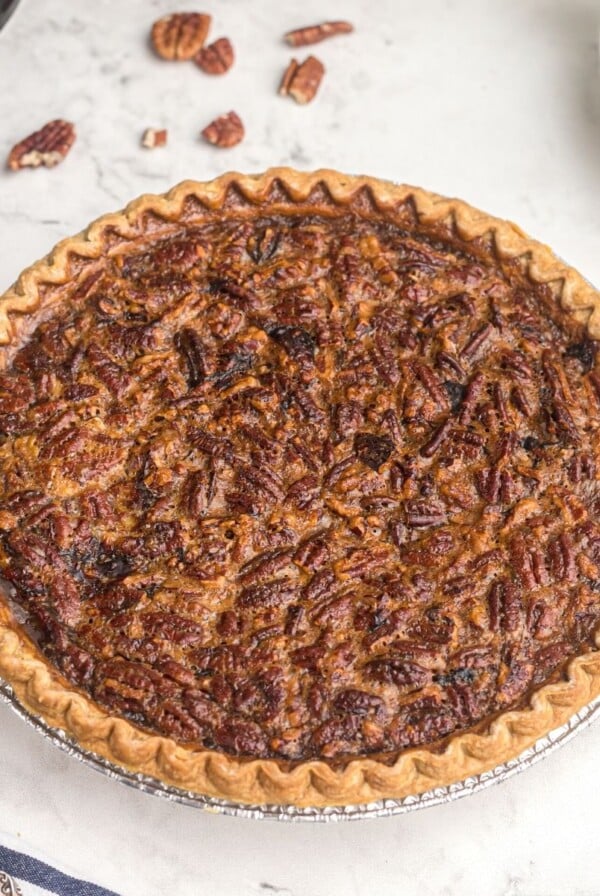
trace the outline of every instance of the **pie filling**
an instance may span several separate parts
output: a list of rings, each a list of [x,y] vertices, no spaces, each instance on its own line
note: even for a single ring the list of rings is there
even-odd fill
[[[229,754],[293,760],[391,754],[414,745],[430,744],[525,703],[535,688],[563,673],[567,659],[591,647],[600,615],[600,493],[598,483],[600,372],[595,369],[596,345],[556,302],[549,286],[533,284],[520,265],[420,232],[347,213],[337,215],[228,216],[150,236],[102,258],[92,276],[69,285],[0,377],[0,566],[49,660],[100,705],[150,731]]]

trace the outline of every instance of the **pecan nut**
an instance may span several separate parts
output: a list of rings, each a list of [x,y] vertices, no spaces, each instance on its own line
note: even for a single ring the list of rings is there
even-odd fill
[[[8,156],[8,167],[14,171],[27,167],[38,167],[42,165],[52,167],[61,162],[66,156],[74,143],[76,136],[74,124],[59,119],[50,122],[15,145]]]
[[[315,56],[309,56],[304,62],[299,63],[293,58],[284,73],[279,89],[280,96],[290,96],[298,103],[305,104],[311,101],[316,95],[325,72],[323,64]]]
[[[370,433],[362,432],[357,432],[354,438],[354,451],[359,460],[373,470],[377,472],[389,457],[393,450],[393,442],[388,436],[377,436]]]
[[[211,22],[211,16],[200,13],[175,13],[157,20],[153,25],[151,31],[151,39],[153,47],[159,56],[168,60],[187,60],[192,58],[201,48],[206,40]]]
[[[204,128],[201,133],[204,138],[210,143],[221,148],[230,148],[240,143],[244,136],[245,132],[243,124],[240,118],[234,111],[230,112],[217,118]]]
[[[168,132],[166,129],[161,129],[147,128],[144,132],[142,137],[141,144],[143,147],[151,149],[153,148],[165,146],[167,142]]]
[[[326,22],[300,28],[287,32],[284,36],[285,41],[292,46],[296,47],[305,46],[317,43],[339,34],[347,34],[353,32],[354,28],[352,24],[346,21],[335,21],[331,22]]]
[[[218,75],[226,73],[232,66],[234,62],[234,51],[231,42],[228,38],[224,37],[203,48],[194,56],[194,61],[205,73],[213,75]]]

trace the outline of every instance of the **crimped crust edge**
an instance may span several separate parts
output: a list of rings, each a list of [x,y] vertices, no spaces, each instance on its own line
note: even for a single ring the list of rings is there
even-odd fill
[[[132,771],[144,773],[181,789],[251,804],[275,803],[318,807],[367,803],[386,798],[401,799],[478,775],[512,759],[600,695],[600,652],[591,652],[578,656],[568,664],[566,679],[536,689],[526,708],[502,713],[482,733],[467,732],[451,737],[443,751],[422,747],[406,750],[391,765],[372,758],[354,758],[342,769],[335,769],[322,760],[307,760],[292,766],[273,760],[248,760],[209,750],[187,748],[166,737],[143,732],[126,720],[113,717],[63,678],[49,663],[15,620],[8,603],[0,600],[0,674],[12,687],[19,702],[31,712],[72,736],[82,747]],[[47,256],[27,269],[0,299],[0,347],[18,343],[45,305],[44,290],[72,280],[74,266],[85,267],[104,254],[115,240],[127,241],[143,235],[143,216],[151,215],[166,222],[178,222],[186,201],[192,197],[208,210],[219,210],[233,190],[235,201],[257,207],[268,204],[274,185],[284,192],[283,204],[307,206],[316,192],[315,206],[346,207],[366,191],[380,213],[392,214],[398,204],[411,202],[424,225],[447,222],[461,240],[488,240],[500,259],[521,258],[532,280],[552,284],[557,300],[588,328],[591,337],[600,338],[600,295],[581,275],[558,259],[546,246],[529,238],[515,225],[480,212],[460,200],[445,198],[411,186],[393,184],[372,178],[348,176],[327,170],[304,173],[277,167],[257,176],[228,173],[208,183],[185,181],[162,196],[144,195],[130,203],[122,212],[101,217],[80,234],[59,243]]]

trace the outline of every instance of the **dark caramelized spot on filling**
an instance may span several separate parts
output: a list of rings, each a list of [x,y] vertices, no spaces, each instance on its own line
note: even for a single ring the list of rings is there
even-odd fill
[[[516,262],[501,262],[465,245],[350,214],[250,218],[231,214],[188,228],[177,225],[105,259],[100,273],[85,286],[72,284],[0,376],[0,567],[39,634],[41,648],[69,679],[102,705],[145,728],[186,742],[239,755],[298,759],[396,753],[408,746],[433,743],[526,702],[534,687],[562,673],[569,657],[591,647],[600,611],[600,496],[598,478],[600,375],[595,344],[557,304],[548,287],[532,284]]]

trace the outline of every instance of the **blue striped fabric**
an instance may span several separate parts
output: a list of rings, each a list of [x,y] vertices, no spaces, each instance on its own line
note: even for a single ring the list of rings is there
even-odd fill
[[[89,882],[76,879],[57,870],[49,865],[30,856],[13,850],[0,845],[0,871],[20,881],[27,882],[33,884],[49,893],[59,896],[118,896],[114,892]]]

